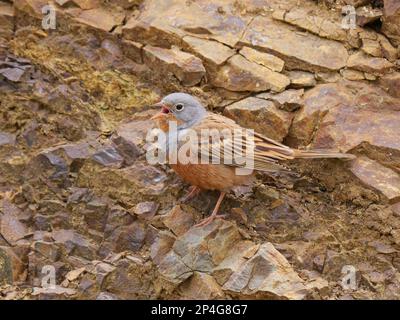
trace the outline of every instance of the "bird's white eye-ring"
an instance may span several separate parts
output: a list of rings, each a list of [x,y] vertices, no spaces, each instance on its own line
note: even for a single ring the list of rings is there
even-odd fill
[[[175,108],[177,111],[182,111],[184,108],[183,104],[177,104],[176,103]]]

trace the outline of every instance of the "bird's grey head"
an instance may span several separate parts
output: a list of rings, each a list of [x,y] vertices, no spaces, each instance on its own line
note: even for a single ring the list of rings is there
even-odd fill
[[[201,121],[206,114],[206,110],[202,104],[194,97],[190,95],[185,93],[173,93],[166,96],[161,100],[161,104],[167,107],[168,111],[166,109],[165,112],[171,112],[180,123],[178,126],[178,129],[182,129],[189,128],[194,125]]]

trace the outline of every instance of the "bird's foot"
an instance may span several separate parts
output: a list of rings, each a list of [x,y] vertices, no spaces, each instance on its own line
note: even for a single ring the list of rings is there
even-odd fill
[[[191,186],[188,193],[186,195],[179,199],[179,202],[182,203],[186,203],[198,195],[201,191],[201,189],[196,186]]]
[[[195,227],[201,227],[206,226],[213,222],[216,219],[222,219],[226,217],[226,215],[212,215],[202,220],[197,224],[196,223]]]

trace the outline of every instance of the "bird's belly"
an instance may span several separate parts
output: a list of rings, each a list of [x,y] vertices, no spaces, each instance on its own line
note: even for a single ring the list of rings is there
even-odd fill
[[[246,175],[236,175],[235,168],[218,164],[186,164],[184,165],[179,163],[171,166],[176,173],[184,180],[192,185],[200,187],[201,189],[212,190],[228,191],[235,186],[249,184],[252,180],[254,174]]]

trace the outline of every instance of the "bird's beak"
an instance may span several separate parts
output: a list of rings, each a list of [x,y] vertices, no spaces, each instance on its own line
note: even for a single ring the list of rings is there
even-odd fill
[[[170,114],[170,110],[169,109],[164,103],[160,102],[153,105],[152,106],[152,107],[157,108],[157,107],[161,108],[160,112],[156,114],[152,117],[151,116],[151,120],[156,120],[166,116]]]

